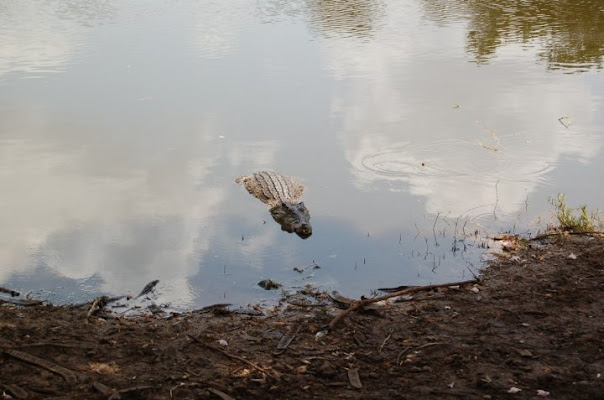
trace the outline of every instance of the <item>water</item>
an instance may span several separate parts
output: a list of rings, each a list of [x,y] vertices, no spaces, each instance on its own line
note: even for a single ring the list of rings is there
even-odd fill
[[[61,304],[89,299],[100,294],[137,294],[147,282],[159,278],[158,301],[183,310],[219,302],[270,302],[279,295],[256,287],[258,281],[269,278],[293,288],[312,285],[356,296],[384,286],[436,283],[468,278],[480,266],[487,236],[500,232],[531,233],[552,221],[548,198],[564,192],[570,205],[588,204],[593,210],[604,205],[600,173],[604,168],[604,81],[601,70],[604,51],[604,7],[601,1],[279,1],[44,1],[2,0],[0,12],[0,284]],[[264,206],[234,183],[235,177],[268,168],[299,178],[307,188],[304,200],[312,215],[313,235],[307,241],[281,231]]]

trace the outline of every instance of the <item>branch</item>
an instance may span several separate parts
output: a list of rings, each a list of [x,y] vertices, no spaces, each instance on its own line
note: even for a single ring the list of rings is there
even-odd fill
[[[373,303],[408,294],[423,291],[427,291],[438,288],[445,287],[462,285],[479,282],[477,279],[463,281],[423,286],[417,286],[408,288],[382,296],[378,297],[358,300],[350,307],[335,317],[329,324],[329,330],[333,330],[339,321],[352,312]]]

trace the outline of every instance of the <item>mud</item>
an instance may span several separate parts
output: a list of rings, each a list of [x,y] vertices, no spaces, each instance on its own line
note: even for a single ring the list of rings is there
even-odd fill
[[[354,311],[342,318],[329,333],[324,329],[342,310],[324,303],[327,298],[319,296],[320,303],[308,306],[298,302],[261,317],[224,312],[221,308],[160,317],[114,318],[99,312],[89,315],[90,305],[75,308],[38,305],[26,306],[0,305],[0,386],[5,398],[52,399],[383,399],[600,399],[604,398],[604,238],[599,235],[552,236],[519,244],[514,238],[505,242],[506,251],[492,261],[477,283],[420,292],[376,310]]]

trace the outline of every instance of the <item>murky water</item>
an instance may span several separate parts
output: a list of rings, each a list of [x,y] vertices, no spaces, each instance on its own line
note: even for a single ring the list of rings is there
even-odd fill
[[[378,287],[460,280],[480,266],[485,236],[506,230],[525,234],[552,220],[548,197],[564,192],[570,204],[603,208],[604,79],[601,68],[604,51],[604,6],[600,0],[566,1],[409,0],[405,1],[146,1],[1,0],[0,13],[0,283],[60,303],[89,299],[100,293],[137,293],[148,281],[159,279],[159,300],[181,309],[221,302],[248,303],[277,297],[255,285],[266,277],[295,288],[311,283],[356,297]],[[236,177],[261,169],[272,169],[299,178],[307,188],[303,198],[312,215],[313,235],[306,241],[280,230],[265,206],[234,183]]]

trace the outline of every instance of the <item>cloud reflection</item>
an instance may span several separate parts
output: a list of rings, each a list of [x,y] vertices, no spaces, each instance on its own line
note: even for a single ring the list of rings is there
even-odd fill
[[[513,214],[524,207],[527,195],[548,181],[548,175],[564,156],[571,155],[582,162],[589,162],[600,152],[601,138],[593,128],[597,115],[598,96],[586,80],[561,81],[532,68],[532,61],[518,58],[526,49],[513,48],[515,68],[524,72],[515,75],[514,83],[509,81],[509,72],[504,65],[478,69],[455,59],[446,64],[427,52],[423,42],[406,41],[409,14],[392,10],[376,33],[382,40],[369,44],[359,41],[351,43],[343,38],[334,37],[324,41],[323,50],[328,68],[339,79],[347,79],[350,84],[342,88],[332,99],[333,113],[342,119],[340,139],[357,186],[370,190],[380,182],[390,182],[390,190],[405,191],[425,198],[426,211],[430,213],[448,213],[451,217],[464,216],[476,217],[486,214]],[[460,27],[447,27],[423,33],[432,43],[439,42],[438,36],[451,43],[450,48],[462,48]],[[563,115],[571,115],[576,124],[567,129],[557,119]]]
[[[147,159],[134,171],[128,167],[119,174],[113,173],[120,167],[114,164],[114,171],[106,176],[104,163],[94,165],[86,151],[74,153],[56,148],[51,151],[41,142],[20,141],[1,145],[0,185],[3,189],[2,208],[12,212],[5,216],[0,229],[0,280],[6,280],[14,273],[26,274],[38,265],[45,265],[63,276],[79,279],[98,274],[103,280],[102,290],[114,293],[126,293],[147,281],[159,279],[181,289],[170,294],[166,300],[177,300],[182,303],[192,299],[188,290],[184,291],[187,277],[197,273],[200,257],[207,248],[212,224],[209,218],[224,197],[223,189],[204,185],[217,159],[211,155],[195,153],[195,147],[184,146],[166,154],[163,161]],[[94,149],[102,154],[112,154],[111,144],[105,143],[105,150]],[[131,152],[129,160],[136,159],[139,155]],[[190,169],[188,164],[195,164],[198,168]],[[68,170],[61,168],[66,164],[72,167]],[[187,177],[180,180],[173,180],[178,177]]]
[[[2,51],[0,58],[0,77],[12,72],[28,73],[31,77],[42,73],[59,72],[66,68],[67,63],[81,50],[91,27],[114,17],[116,12],[113,6],[107,1],[94,1],[90,0],[82,1],[64,0],[62,1],[4,1],[0,6],[0,47]]]

